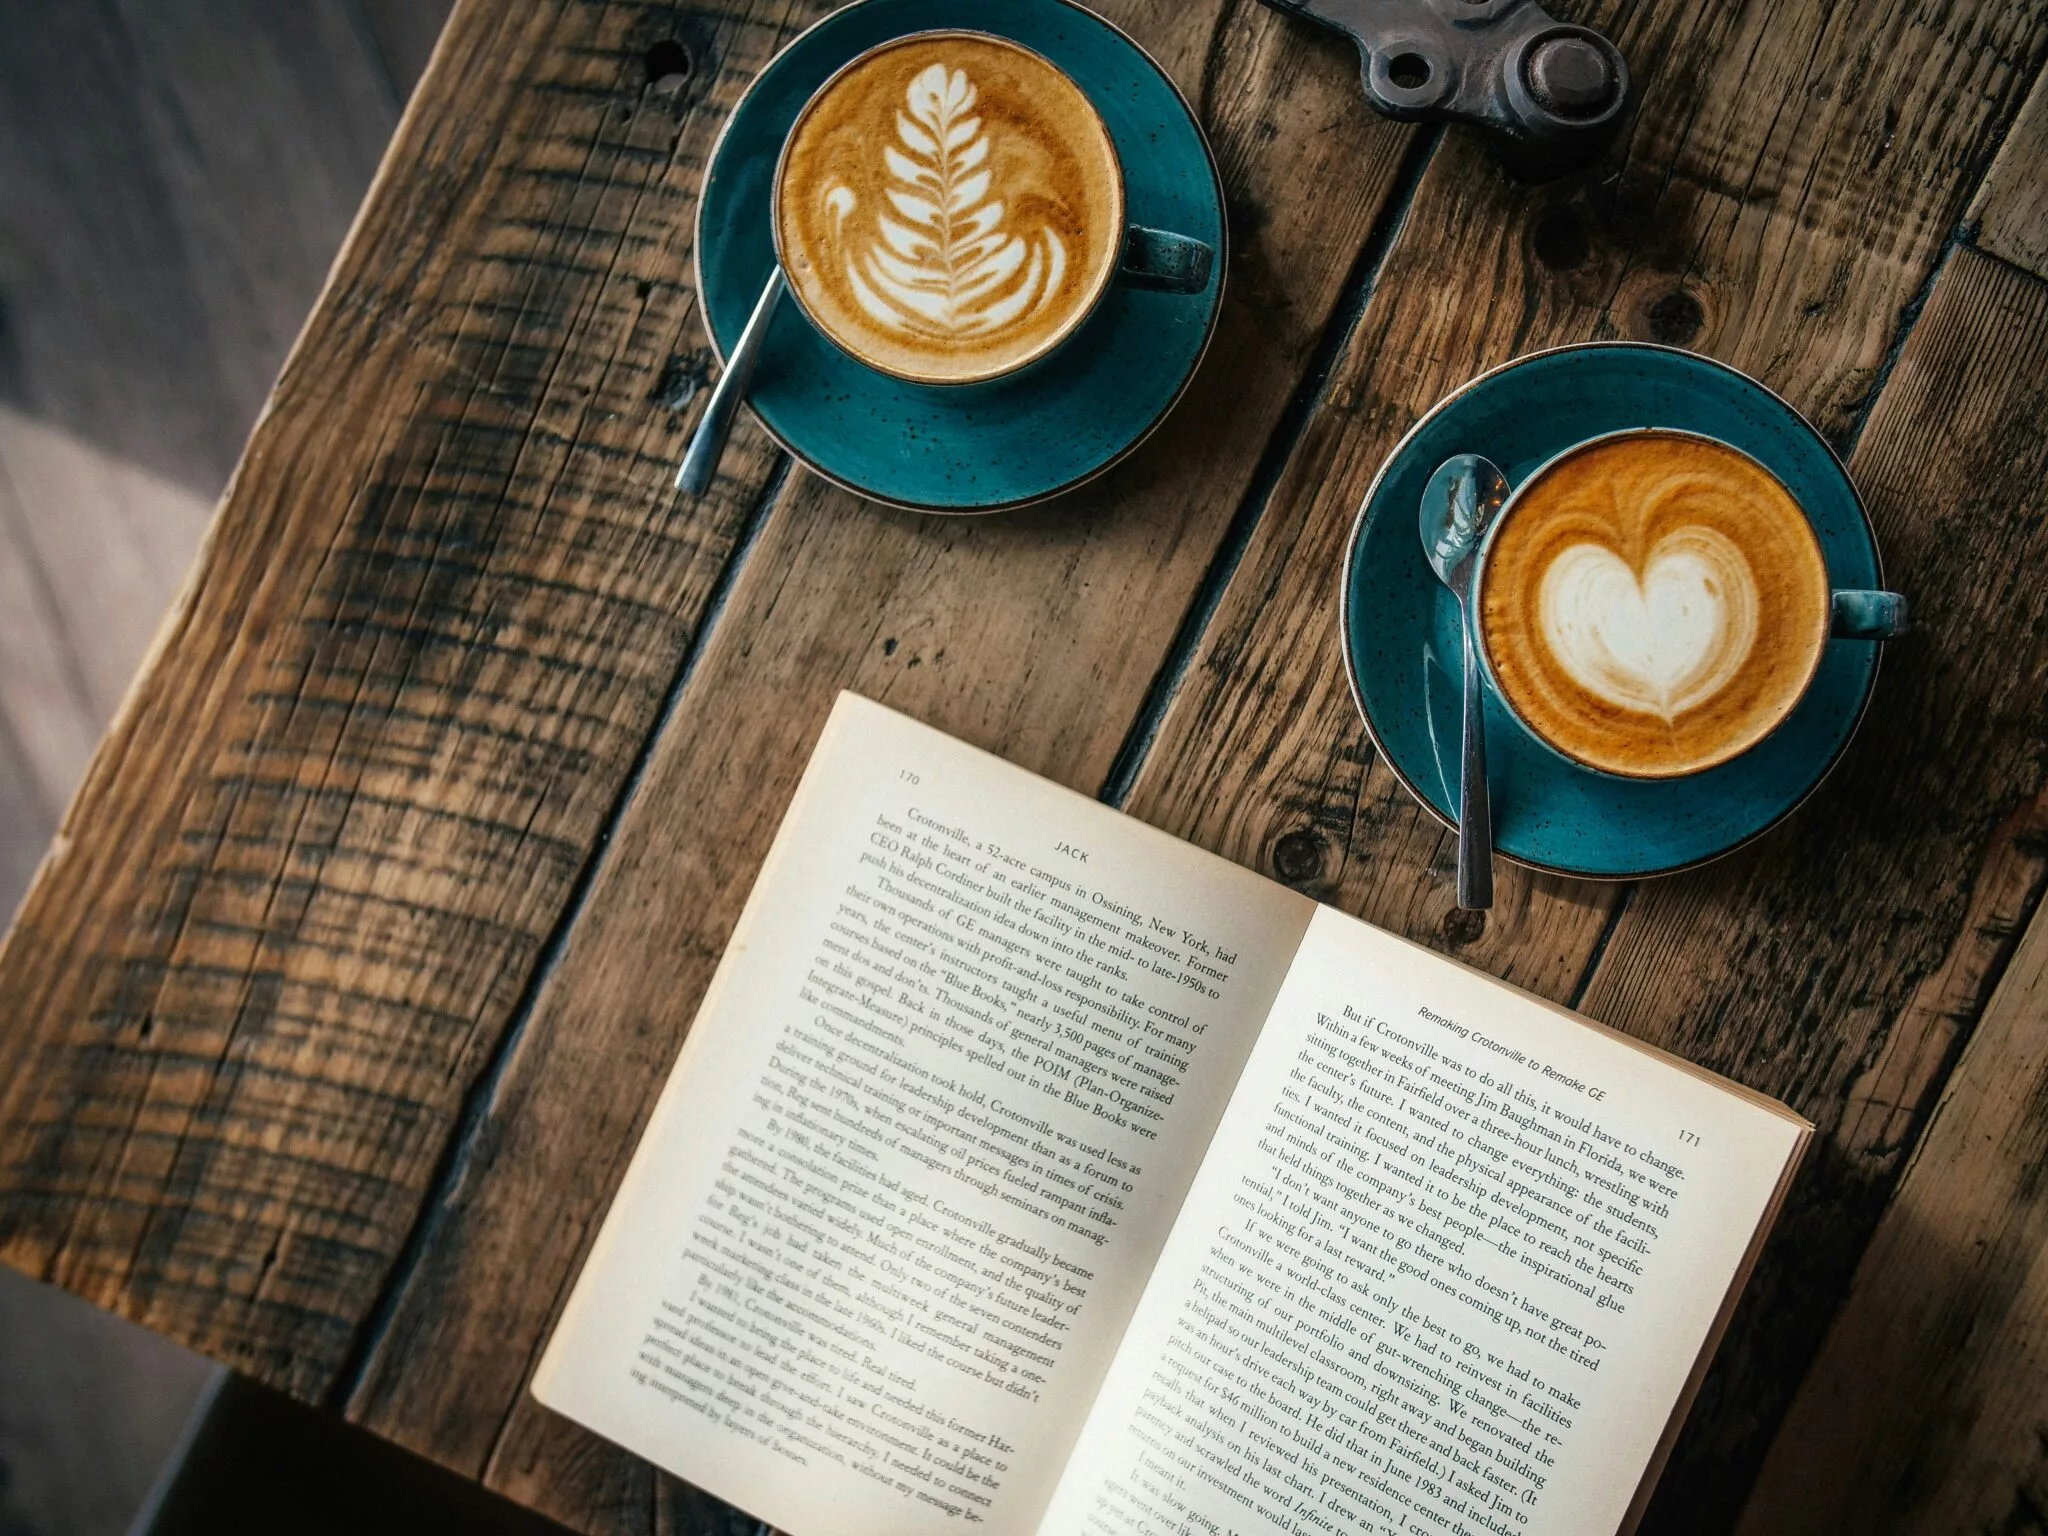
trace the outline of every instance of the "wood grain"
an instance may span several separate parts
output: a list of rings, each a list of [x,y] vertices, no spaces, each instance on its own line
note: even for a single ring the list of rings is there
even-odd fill
[[[1832,1133],[1652,1517],[1663,1531],[1725,1526],[1939,1088],[2043,887],[2043,595],[2005,573],[2042,558],[2040,518],[1983,492],[2010,468],[2019,372],[1963,368],[2009,269],[1967,250],[1953,257],[1894,369],[1895,344],[2048,44],[2042,4],[1592,6],[1631,52],[1648,104],[1609,166],[1546,190],[1514,185],[1454,135],[1402,203],[1408,133],[1364,115],[1347,49],[1241,0],[1111,5],[1194,94],[1224,164],[1238,249],[1220,345],[1170,429],[1109,480],[1058,505],[982,524],[920,519],[865,507],[798,473],[774,497],[776,457],[749,431],[711,502],[679,509],[663,490],[684,420],[651,398],[702,351],[682,271],[693,183],[711,130],[746,76],[824,0],[464,0],[355,235],[250,447],[203,561],[0,960],[0,1256],[96,1298],[592,1531],[725,1532],[730,1513],[530,1406],[524,1378],[693,1010],[834,689],[851,685],[1075,786],[1117,788],[1144,817],[1543,991],[1791,1096]],[[1515,876],[1486,924],[1449,916],[1448,841],[1370,760],[1329,649],[1336,550],[1373,466],[1416,414],[1463,377],[1528,346],[1612,334],[1694,345],[1757,371],[1856,450],[1895,567],[1929,622],[1887,671],[1873,733],[1821,802],[1746,859],[1635,895]],[[700,62],[683,94],[652,95],[641,55],[672,35]],[[1175,636],[1221,581],[1183,674]]]
[[[1360,112],[1354,53],[1265,10],[1213,1],[1166,10],[1133,1],[1103,8],[1130,27],[1192,95],[1218,152],[1233,213],[1232,291],[1215,349],[1168,429],[1107,480],[1046,508],[975,522],[886,513],[800,476],[767,521],[612,840],[609,852],[457,1167],[348,1411],[362,1422],[585,1530],[645,1530],[658,1485],[647,1468],[531,1406],[524,1381],[689,1021],[835,692],[849,685],[1063,781],[1089,789],[1102,782],[1249,487],[1262,451],[1307,371],[1398,169],[1410,133]]]
[[[12,740],[0,778],[0,914],[12,912],[193,553],[218,493],[369,183],[402,97],[353,28],[354,0],[280,6],[245,0],[122,0],[67,6],[0,0],[0,390],[0,708]],[[412,12],[431,10],[435,0],[406,0]]]
[[[405,94],[347,32],[356,0],[300,0],[290,5],[144,0],[53,7],[42,0],[0,0],[7,101],[0,116],[0,542],[0,926],[10,918],[199,545],[225,475],[339,248]],[[126,1530],[214,1366],[60,1291],[0,1269],[0,1531],[78,1536]],[[172,477],[123,459],[109,444],[148,456]],[[263,287],[260,306],[234,290],[247,273]],[[224,291],[232,328],[214,326]],[[431,12],[434,0],[406,0],[409,12]]]
[[[1332,618],[1342,545],[1369,481],[1393,443],[1421,413],[1470,376],[1522,352],[1578,340],[1626,338],[1692,347],[1756,372],[1842,443],[1854,430],[1896,337],[2044,45],[2043,12],[1988,4],[1946,12],[1935,28],[1914,5],[1643,6],[1591,18],[1614,29],[1642,74],[1644,104],[1618,162],[1569,182],[1532,190],[1501,177],[1469,142],[1453,136],[1432,165],[1370,305],[1195,656],[1127,803],[1135,813],[1409,936],[1427,940],[1548,996],[1570,996],[1614,907],[1617,892],[1507,871],[1495,912],[1480,922],[1452,907],[1451,836],[1378,766],[1344,684]],[[1949,97],[1925,82],[1974,70],[1982,91]]]
[[[1969,1042],[1858,1269],[1847,1299],[1779,1432],[1743,1515],[1742,1532],[1903,1531],[2014,1531],[2048,1528],[2048,1204],[2039,1175],[2048,1152],[2048,1036],[2042,1028],[2048,959],[2048,915],[2038,910]],[[2019,516],[2048,510],[2040,485],[2041,422],[2034,383],[2048,352],[2048,283],[1968,253],[1944,275],[1894,385],[1921,374],[1934,381],[1905,396],[1922,407],[1896,434],[1949,442],[1951,401],[1968,394],[1971,437],[1989,440],[1986,495],[2010,494]],[[1938,969],[1917,985],[1915,1005],[1951,1022],[1944,1029],[1916,1021],[1896,1032],[1920,1051],[1887,1050],[1864,1069],[1854,1109],[1882,1135],[1910,1139],[1910,1109],[1925,1102],[1940,1059],[1969,1020]],[[2027,253],[2010,238],[2042,213],[2037,199],[2048,155],[2039,127],[2048,86],[2040,82],[1971,208],[1979,236],[2007,261]],[[1996,837],[2007,849],[1972,895],[1965,926],[2007,936],[2026,907],[2019,885],[2039,878],[2038,840],[2048,819],[2048,796],[2037,792],[2011,812]],[[1971,649],[1985,642],[1959,633],[1950,642]]]
[[[1856,1282],[1766,1461],[1739,1528],[1747,1536],[1838,1532],[2028,1532],[2048,1528],[2048,1195],[2041,1176],[2048,1155],[2048,923],[2037,915],[1981,1020],[1857,1273]],[[1961,340],[2048,360],[2048,288],[1999,273],[1981,285],[1975,323]],[[2013,324],[2030,322],[2030,332],[2015,338]]]
[[[1838,889],[1831,837],[1874,833],[1842,789],[1740,863],[1630,892],[1512,873],[1484,922],[1452,908],[1451,839],[1374,760],[1344,688],[1329,618],[1342,540],[1371,475],[1399,432],[1460,380],[1515,353],[1567,340],[1620,336],[1693,346],[1755,372],[1846,445],[1990,153],[2043,56],[2044,10],[1991,6],[1931,13],[1900,6],[1633,9],[1614,24],[1648,66],[1644,111],[1621,163],[1580,184],[1531,192],[1492,178],[1453,140],[1430,171],[1356,340],[1333,374],[1330,411],[1313,423],[1201,644],[1128,803],[1134,812],[1380,923],[1587,1011],[1790,1099],[1830,1132],[1762,1278],[1665,1478],[1647,1530],[1723,1529],[1853,1265],[1907,1146],[1855,1113],[1859,1056],[1887,1038],[1919,1071],[1901,1117],[1916,1130],[1950,1061],[1955,1020],[1974,1018],[2041,886],[2042,864],[2009,816],[2014,783],[2044,749],[2027,706],[2037,639],[2018,612],[1993,648],[2001,659],[1941,699],[1936,719],[1968,706],[1988,734],[1955,744],[1957,775],[1942,772],[1952,740],[1902,718],[1897,667],[1857,783],[1897,820],[1925,814],[1904,792],[1940,784],[1948,843],[1906,838]],[[1934,597],[1955,591],[1907,524],[1977,538],[1927,507],[1925,443],[1884,524],[1888,556]],[[1444,271],[1474,273],[1490,304],[1440,280]],[[1975,73],[1969,99],[1932,85]],[[1973,889],[2000,901],[1971,912]]]
[[[776,462],[757,433],[744,431],[711,498],[678,507],[666,488],[686,420],[651,399],[672,358],[702,350],[683,270],[698,158],[743,83],[807,12],[768,0],[695,17],[687,38],[703,68],[682,96],[652,93],[642,55],[671,25],[666,9],[562,2],[469,5],[399,141],[244,459],[194,577],[92,772],[0,958],[0,1255],[303,1396],[329,1389],[402,1246],[450,1133],[640,754],[725,560]]]
[[[2036,80],[2036,84],[1970,207],[1969,216],[1975,226],[1974,241],[1979,247],[2044,279],[2048,279],[2048,74]]]

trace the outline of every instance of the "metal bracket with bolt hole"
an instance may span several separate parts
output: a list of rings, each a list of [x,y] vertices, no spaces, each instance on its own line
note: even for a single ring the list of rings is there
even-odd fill
[[[1349,35],[1361,49],[1366,97],[1376,110],[1394,119],[1464,123],[1486,135],[1512,171],[1532,179],[1550,179],[1595,159],[1611,140],[1625,116],[1630,84],[1626,60],[1612,42],[1591,28],[1558,21],[1533,0],[1264,0],[1272,8],[1311,19]]]

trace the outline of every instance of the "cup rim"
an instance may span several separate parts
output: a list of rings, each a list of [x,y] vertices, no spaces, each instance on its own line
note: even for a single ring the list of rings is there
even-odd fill
[[[1120,153],[1099,108],[1070,73],[1038,51],[1018,41],[976,27],[942,26],[902,33],[866,48],[833,71],[808,97],[783,136],[770,186],[769,208],[772,244],[788,293],[808,321],[823,338],[861,366],[888,377],[925,387],[952,388],[985,384],[1014,375],[1045,359],[1072,338],[1100,306],[1115,281],[1128,219],[1126,180]],[[1085,105],[1108,153],[1116,199],[1110,223],[1115,232],[1116,250],[1097,275],[1094,289],[1060,329],[1016,360],[980,372],[933,377],[890,366],[855,352],[823,323],[806,300],[799,284],[790,279],[779,209],[789,153],[810,114],[843,78],[880,54],[914,42],[941,37],[968,37],[1029,56],[1069,84]]]
[[[1614,779],[1655,782],[1683,781],[1727,764],[1759,746],[1790,719],[1809,692],[1825,658],[1831,623],[1831,607],[1824,603],[1818,616],[1818,634],[1798,689],[1770,723],[1708,759],[1669,771],[1632,771],[1593,762],[1553,740],[1534,726],[1499,679],[1482,615],[1485,579],[1495,543],[1517,510],[1524,493],[1566,461],[1603,444],[1620,440],[1655,437],[1678,438],[1704,443],[1744,459],[1776,485],[1800,514],[1800,525],[1821,566],[1830,598],[1833,590],[1824,547],[1804,506],[1771,468],[1745,450],[1711,434],[1678,427],[1640,426],[1615,429],[1570,444],[1536,466],[1513,490],[1481,542],[1475,556],[1471,605],[1476,644],[1487,684],[1519,728],[1539,744],[1582,770]]]

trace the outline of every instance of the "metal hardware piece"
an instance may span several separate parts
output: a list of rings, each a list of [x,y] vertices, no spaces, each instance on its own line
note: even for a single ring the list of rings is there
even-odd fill
[[[1274,9],[1311,19],[1350,35],[1361,50],[1365,92],[1374,109],[1397,120],[1461,122],[1482,131],[1514,172],[1533,179],[1549,179],[1592,161],[1611,140],[1625,114],[1631,84],[1626,60],[1614,44],[1596,30],[1552,18],[1536,0],[1264,0]]]

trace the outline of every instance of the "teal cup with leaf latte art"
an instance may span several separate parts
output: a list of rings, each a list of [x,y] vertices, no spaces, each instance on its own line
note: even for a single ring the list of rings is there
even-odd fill
[[[1126,227],[1123,176],[1112,139],[1093,103],[1071,78],[1037,53],[1008,40],[972,31],[937,31],[896,38],[856,57],[823,85],[803,108],[782,147],[774,188],[775,245],[791,290],[816,329],[856,360],[892,376],[925,384],[968,384],[1000,377],[1045,358],[1080,327],[1115,280],[1194,294],[1206,289],[1214,252],[1202,241],[1164,231]]]

